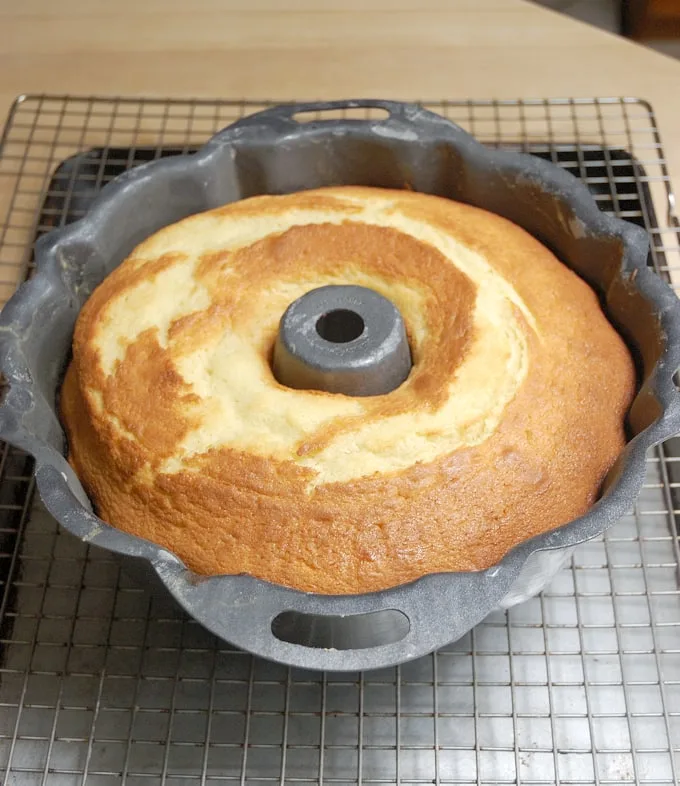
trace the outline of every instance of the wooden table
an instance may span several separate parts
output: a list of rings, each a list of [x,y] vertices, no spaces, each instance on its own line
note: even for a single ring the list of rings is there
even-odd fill
[[[522,0],[145,0],[116,0],[115,4],[85,0],[22,0],[0,4],[0,116],[7,111],[14,97],[23,92],[237,98],[395,97],[427,99],[629,95],[649,99],[656,112],[672,172],[680,178],[680,103],[675,98],[680,80],[680,63],[642,47]]]

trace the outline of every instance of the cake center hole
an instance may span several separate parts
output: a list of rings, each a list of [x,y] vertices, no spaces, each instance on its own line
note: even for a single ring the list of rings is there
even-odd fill
[[[319,336],[327,341],[334,343],[347,343],[361,336],[365,328],[365,324],[363,318],[356,312],[346,309],[335,309],[324,314],[316,321],[316,329]]]

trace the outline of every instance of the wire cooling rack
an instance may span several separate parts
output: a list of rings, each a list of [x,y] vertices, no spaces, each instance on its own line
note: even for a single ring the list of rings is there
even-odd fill
[[[195,782],[381,784],[535,784],[678,783],[680,739],[680,604],[676,518],[680,484],[678,450],[672,441],[649,457],[646,485],[634,510],[601,539],[583,545],[544,594],[507,612],[493,614],[462,640],[433,655],[399,667],[355,674],[316,673],[285,668],[232,649],[195,624],[167,597],[135,584],[115,556],[87,546],[59,528],[33,495],[30,459],[6,445],[0,455],[0,764],[6,785],[186,784]],[[6,217],[0,228],[0,296],[5,299],[31,267],[34,236],[80,216],[98,189],[119,172],[152,158],[193,149],[219,128],[267,103],[140,100],[32,96],[19,99],[8,120],[0,163],[0,205]],[[652,109],[634,99],[505,101],[440,102],[429,106],[471,130],[482,142],[522,149],[551,159],[583,178],[603,209],[647,227],[652,245],[651,264],[671,279],[680,262],[673,198]]]

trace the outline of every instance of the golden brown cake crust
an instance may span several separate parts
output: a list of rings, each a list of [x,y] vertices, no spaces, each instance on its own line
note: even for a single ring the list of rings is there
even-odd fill
[[[603,315],[594,292],[524,230],[483,210],[422,194],[351,187],[247,200],[189,218],[150,237],[98,287],[84,306],[76,327],[73,358],[62,389],[61,409],[69,440],[70,460],[105,522],[168,548],[199,574],[244,573],[300,590],[336,594],[381,590],[436,572],[482,569],[495,563],[516,544],[583,514],[596,498],[602,479],[624,446],[623,421],[634,391],[634,367],[627,348]],[[279,318],[288,303],[309,289],[329,283],[356,283],[373,287],[395,302],[404,316],[415,362],[409,379],[391,394],[363,399],[283,388],[270,373],[269,360]]]

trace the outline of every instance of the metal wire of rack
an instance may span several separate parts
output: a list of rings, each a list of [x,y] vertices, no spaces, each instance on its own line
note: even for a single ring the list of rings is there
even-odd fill
[[[6,784],[172,784],[220,782],[466,784],[536,784],[677,783],[680,768],[680,602],[677,528],[680,452],[674,439],[649,457],[645,487],[634,510],[602,538],[579,547],[571,563],[541,596],[506,612],[493,614],[462,640],[430,656],[399,667],[357,674],[309,673],[263,661],[221,643],[192,621],[167,598],[135,584],[116,557],[84,544],[60,529],[34,496],[29,457],[5,445],[0,454],[0,766]],[[3,136],[0,169],[0,296],[3,302],[31,267],[34,236],[79,217],[96,191],[119,172],[158,156],[190,150],[213,132],[267,102],[147,100],[29,96],[17,100]],[[445,102],[430,105],[490,144],[509,146],[547,157],[583,178],[605,210],[645,226],[650,233],[652,265],[665,277],[680,273],[680,249],[671,188],[653,112],[644,101],[615,99]]]

